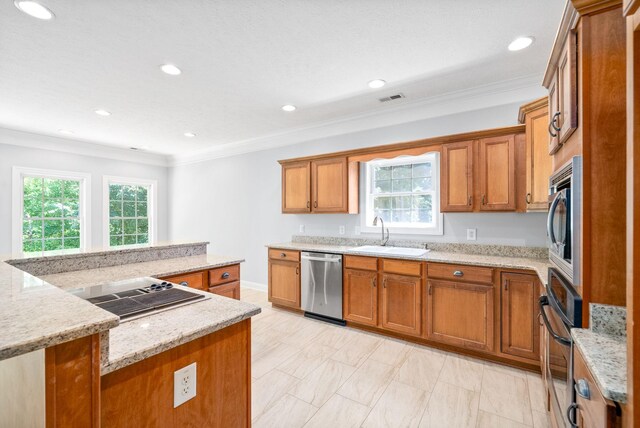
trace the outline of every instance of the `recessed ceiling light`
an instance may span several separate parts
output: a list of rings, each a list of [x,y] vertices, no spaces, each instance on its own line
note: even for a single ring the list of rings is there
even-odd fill
[[[187,137],[191,138],[196,136],[196,134],[192,132],[186,132],[185,131],[184,136]]]
[[[181,70],[176,66],[172,64],[165,64],[160,67],[163,72],[170,75],[179,75],[181,74]]]
[[[70,130],[66,129],[58,129],[58,130],[60,133],[69,135],[74,134],[74,132]]]
[[[27,14],[38,19],[45,20],[50,20],[54,18],[53,12],[46,7],[39,3],[34,1],[15,0],[14,4],[18,9]]]
[[[110,112],[102,109],[99,109],[95,110],[95,113],[101,116],[110,116],[111,114]]]
[[[518,51],[524,49],[528,47],[533,43],[534,39],[534,38],[529,36],[525,36],[523,37],[519,37],[514,40],[509,44],[508,49],[511,51]]]
[[[368,83],[368,86],[373,89],[377,89],[383,87],[386,83],[386,81],[379,79],[375,79],[377,80],[373,80]]]
[[[282,110],[286,112],[291,112],[296,110],[296,106],[292,105],[284,105],[283,107],[282,105]]]

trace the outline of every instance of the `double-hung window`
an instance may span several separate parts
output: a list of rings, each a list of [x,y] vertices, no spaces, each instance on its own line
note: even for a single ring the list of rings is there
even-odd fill
[[[362,230],[366,232],[372,232],[380,230],[372,227],[373,221],[376,216],[384,220],[384,225],[394,232],[412,234],[418,233],[425,234],[443,234],[442,215],[439,210],[439,157],[437,152],[431,152],[424,155],[416,156],[405,156],[393,159],[374,160],[366,163],[366,209],[362,219]]]
[[[148,245],[154,242],[156,226],[156,182],[152,180],[135,179],[116,177],[104,177],[105,209],[105,239],[111,247],[137,245]]]
[[[44,254],[50,252],[78,252],[89,247],[89,205],[90,175],[80,173],[17,167],[13,167],[13,216],[14,220],[13,249],[16,253],[33,254]]]

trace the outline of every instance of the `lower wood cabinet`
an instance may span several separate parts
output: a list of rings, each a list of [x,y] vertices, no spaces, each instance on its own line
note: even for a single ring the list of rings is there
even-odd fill
[[[462,347],[492,352],[494,348],[494,289],[492,285],[471,284],[451,281],[429,280],[428,285],[427,308],[427,339]]]
[[[238,300],[240,300],[240,281],[235,281],[225,284],[218,285],[209,287],[208,291],[211,293],[231,298]]]
[[[160,279],[185,286],[232,298],[240,301],[240,264],[233,264],[212,269],[187,273],[173,276],[158,278]]]
[[[382,328],[406,334],[418,336],[421,335],[422,329],[422,278],[400,275],[382,274],[382,300],[381,309],[382,315],[381,324]]]
[[[501,352],[507,354],[530,359],[538,361],[539,355],[539,347],[540,343],[539,334],[539,325],[537,321],[537,316],[539,312],[537,303],[538,299],[538,281],[536,276],[527,274],[511,273],[501,273]]]
[[[295,262],[269,259],[269,284],[268,288],[269,292],[268,296],[270,302],[278,305],[290,307],[298,309],[300,306],[301,295],[300,290],[300,266],[299,262]]]
[[[344,269],[343,280],[343,316],[345,320],[367,325],[372,326],[377,326],[378,322],[378,307],[377,272],[352,269]]]
[[[191,273],[168,277],[164,277],[160,279],[176,284],[182,285],[188,287],[199,289],[207,292],[206,279],[203,277],[206,275],[206,271],[200,271],[198,272]]]

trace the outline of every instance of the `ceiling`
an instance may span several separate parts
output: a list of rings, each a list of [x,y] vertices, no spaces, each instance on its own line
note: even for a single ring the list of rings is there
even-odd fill
[[[195,152],[380,111],[461,90],[532,75],[542,77],[564,5],[561,0],[407,0],[403,1],[361,0],[41,0],[57,17],[50,21],[37,20],[15,9],[12,0],[0,1],[0,127],[123,147],[142,147],[151,152],[172,155]],[[532,47],[511,53],[506,45],[522,34],[536,37]],[[165,75],[158,66],[170,62],[183,69],[180,76]],[[402,91],[404,99],[382,104],[377,99]],[[385,88],[373,90],[366,83],[374,78],[387,80]],[[293,103],[299,110],[286,114],[279,107]],[[97,109],[109,110],[113,115],[104,118],[93,113]],[[73,130],[71,137],[59,134],[59,129]],[[194,139],[183,136],[186,131],[197,133]]]

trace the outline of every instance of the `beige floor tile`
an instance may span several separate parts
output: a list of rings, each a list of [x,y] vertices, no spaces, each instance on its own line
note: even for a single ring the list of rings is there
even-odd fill
[[[261,338],[257,338],[254,334],[251,340],[251,346],[252,362],[258,356],[264,352],[276,346],[279,342],[271,340],[266,340]]]
[[[411,348],[405,341],[393,339],[383,339],[382,342],[369,358],[376,361],[394,366],[400,366],[406,359]]]
[[[318,321],[309,320],[309,322],[296,332],[284,335],[280,341],[298,347],[303,348],[310,343],[315,342],[317,337],[325,332],[327,328],[325,323]]]
[[[306,346],[301,352],[294,355],[278,366],[278,369],[286,373],[301,379],[307,376],[316,369],[329,357],[337,351],[333,348],[313,342]]]
[[[364,361],[377,347],[381,342],[380,338],[364,334],[355,334],[348,340],[346,344],[335,353],[331,358],[336,360],[356,367],[361,365]]]
[[[305,428],[358,428],[371,410],[366,406],[348,399],[339,395],[334,395],[311,419],[305,426]]]
[[[364,428],[417,428],[428,402],[429,397],[429,393],[421,389],[415,388],[405,384],[394,381],[389,384],[381,397],[377,402],[362,426]]]
[[[293,334],[297,332],[310,324],[312,321],[301,316],[297,316],[292,314],[287,314],[287,316],[283,316],[283,321],[274,324],[270,327],[288,335]]]
[[[438,379],[441,370],[446,359],[446,354],[438,351],[433,351],[425,349],[412,349],[409,353],[405,361],[400,368],[396,376],[395,380],[426,391],[431,392]]]
[[[323,406],[340,387],[354,372],[355,368],[346,364],[329,359],[292,388],[290,389],[289,393],[317,407]]]
[[[536,428],[549,428],[551,427],[551,423],[550,421],[548,412],[544,411],[545,412],[540,412],[535,410],[532,412],[533,420],[533,427]]]
[[[438,382],[435,386],[432,393],[426,410],[419,426],[421,428],[443,428],[447,427],[466,428],[472,428],[476,426],[480,393],[456,386],[441,382]]]
[[[487,368],[485,368],[480,399],[480,410],[495,414],[520,423],[531,426],[533,422],[526,378],[517,377]]]
[[[278,366],[283,362],[299,352],[300,352],[300,349],[286,344],[278,343],[277,345],[268,349],[252,358],[252,377],[259,378]]]
[[[500,416],[490,413],[482,411],[479,411],[478,417],[477,428],[527,428],[527,425],[522,424]]]
[[[465,388],[470,390],[479,392],[481,390],[484,365],[477,360],[455,355],[449,355],[446,359],[439,377],[439,381]]]
[[[273,370],[261,378],[252,383],[252,419],[256,420],[272,405],[285,395],[287,391],[294,386],[299,381],[294,377],[277,370]]]
[[[386,387],[391,381],[397,369],[393,366],[381,363],[368,359],[355,372],[342,386],[337,393],[367,406],[373,406],[383,393]]]
[[[351,329],[346,328],[346,327],[328,326],[326,331],[320,336],[316,337],[317,343],[327,346],[333,347],[335,349],[339,349],[346,345],[350,339],[356,336],[358,332]]]
[[[527,378],[528,390],[531,402],[531,406],[532,410],[542,412],[546,412],[546,393],[542,379],[541,375],[537,375],[532,373],[527,373]]]
[[[299,399],[288,394],[285,394],[252,423],[252,428],[280,428],[284,427],[291,428],[300,428],[317,412],[317,408]]]
[[[499,372],[524,379],[526,378],[528,371],[523,370],[516,368],[495,363],[487,361],[482,361],[485,367],[495,371]],[[477,360],[480,361],[482,360]]]

